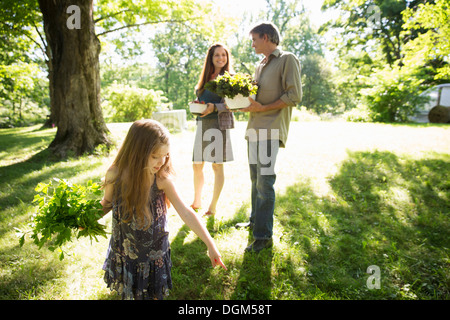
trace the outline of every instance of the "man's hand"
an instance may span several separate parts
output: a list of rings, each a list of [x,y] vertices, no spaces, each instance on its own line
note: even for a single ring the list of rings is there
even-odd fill
[[[278,110],[284,108],[288,106],[285,102],[280,99],[272,103],[266,105],[262,105],[258,102],[249,97],[250,98],[248,98],[251,104],[247,107],[242,109],[238,109],[238,111],[245,112],[261,112],[265,111]]]
[[[244,112],[258,112],[265,111],[265,108],[258,102],[257,102],[250,97],[248,97],[249,101],[250,101],[250,105],[248,107],[241,109],[239,109],[239,111]]]

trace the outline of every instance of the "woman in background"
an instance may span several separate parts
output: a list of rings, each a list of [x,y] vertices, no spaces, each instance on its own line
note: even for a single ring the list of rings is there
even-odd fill
[[[215,215],[217,203],[225,181],[223,162],[233,161],[233,155],[229,131],[227,129],[234,128],[234,118],[233,113],[228,110],[223,98],[204,88],[206,83],[225,73],[225,71],[232,72],[229,50],[223,44],[215,44],[209,48],[201,74],[195,92],[197,97],[197,101],[205,103],[207,107],[205,111],[197,118],[197,128],[193,151],[194,190],[195,190],[194,200],[191,206],[197,213],[201,206],[201,196],[204,183],[204,177],[203,170],[205,162],[211,162],[214,175],[214,188],[210,205],[205,215],[210,216]]]

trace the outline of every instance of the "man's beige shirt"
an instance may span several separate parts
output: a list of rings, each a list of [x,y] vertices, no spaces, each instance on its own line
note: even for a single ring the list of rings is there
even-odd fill
[[[298,59],[294,54],[277,49],[272,52],[267,61],[264,58],[257,67],[255,71],[254,79],[258,81],[259,89],[255,100],[263,105],[270,104],[280,99],[288,105],[283,109],[260,112],[250,112],[246,136],[249,141],[264,140],[280,140],[280,147],[284,148],[287,140],[293,107],[300,103],[302,98],[301,75],[301,67]]]

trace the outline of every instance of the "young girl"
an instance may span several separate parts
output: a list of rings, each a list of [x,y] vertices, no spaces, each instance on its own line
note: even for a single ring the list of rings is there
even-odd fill
[[[172,171],[169,148],[169,133],[161,124],[153,120],[140,120],[133,123],[115,160],[106,173],[102,203],[105,214],[112,210],[113,214],[112,233],[106,259],[103,268],[105,272],[104,278],[109,288],[118,292],[125,299],[163,299],[172,287],[170,249],[168,233],[166,204],[172,204],[182,219],[205,243],[213,266],[220,265],[226,270],[213,240],[194,212],[181,201],[170,177]]]

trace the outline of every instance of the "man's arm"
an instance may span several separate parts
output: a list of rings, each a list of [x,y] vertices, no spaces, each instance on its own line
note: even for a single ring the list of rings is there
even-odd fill
[[[249,97],[250,98],[248,98],[251,104],[247,107],[242,109],[239,109],[239,111],[244,112],[258,112],[276,110],[284,108],[288,106],[285,102],[280,99],[279,99],[274,102],[267,105],[263,105]]]
[[[258,112],[274,110],[278,110],[284,108],[288,106],[294,106],[301,102],[302,98],[301,75],[301,67],[299,62],[297,58],[293,55],[289,55],[286,60],[284,68],[284,72],[280,80],[282,83],[284,90],[284,94],[277,100],[271,103],[266,105],[262,105],[258,102],[250,98],[249,99],[251,104],[246,108],[240,109],[240,111],[245,112]]]

